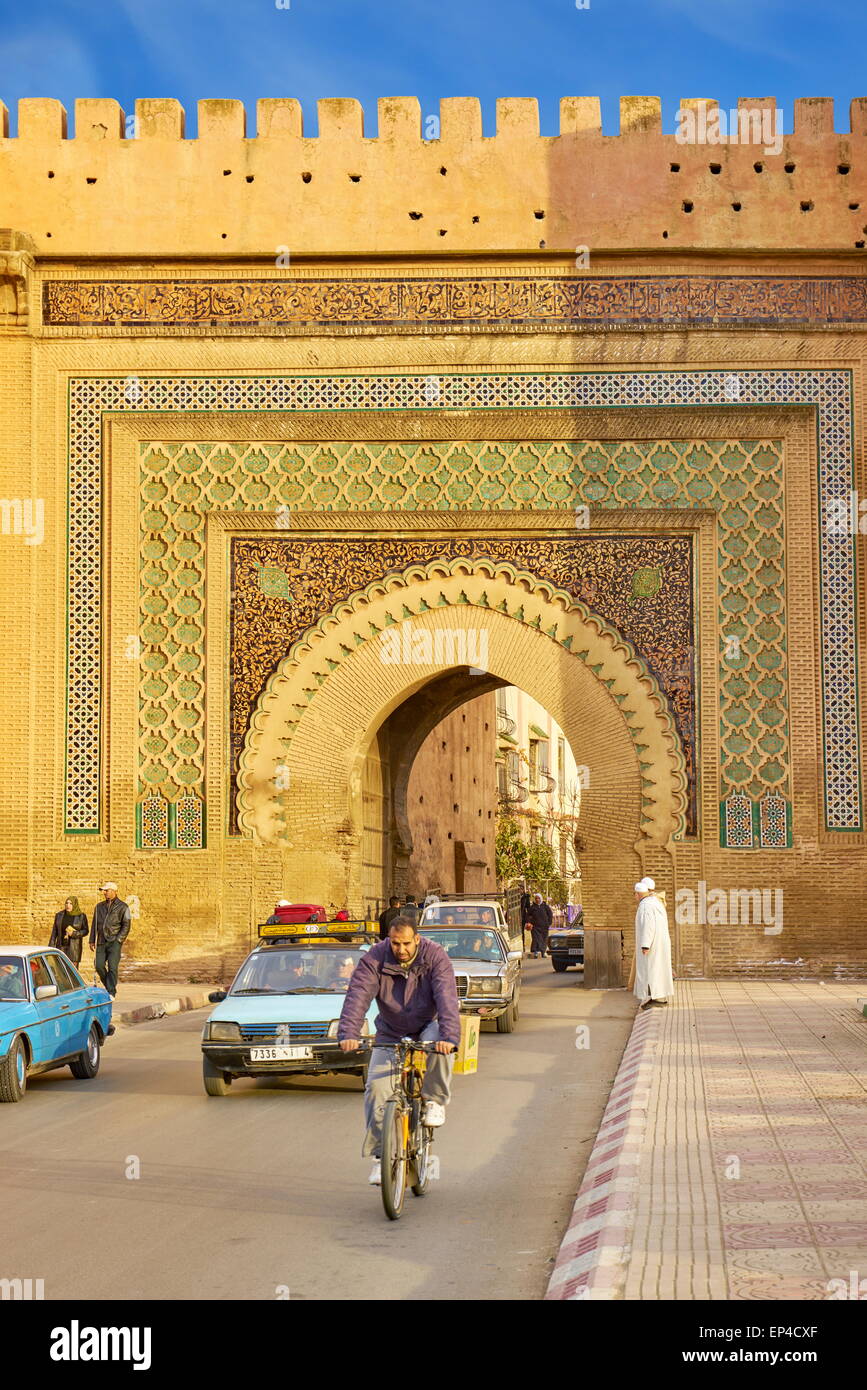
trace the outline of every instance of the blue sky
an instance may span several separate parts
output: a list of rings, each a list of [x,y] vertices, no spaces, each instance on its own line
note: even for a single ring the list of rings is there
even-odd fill
[[[599,95],[606,134],[617,134],[620,94],[660,95],[665,129],[674,130],[674,112],[680,97],[713,97],[729,108],[741,97],[776,96],[790,131],[793,99],[803,95],[835,98],[837,131],[848,131],[848,100],[867,94],[864,57],[867,15],[863,0],[610,0],[589,0],[589,8],[578,9],[574,0],[34,0],[14,6],[5,0],[0,52],[0,97],[10,108],[14,132],[16,100],[23,96],[57,96],[71,113],[77,96],[113,96],[131,114],[136,97],[174,96],[187,108],[187,135],[194,135],[196,103],[202,97],[236,97],[246,102],[250,134],[258,97],[293,96],[303,103],[306,134],[315,134],[317,97],[354,96],[365,106],[365,133],[374,134],[378,96],[418,95],[423,115],[436,114],[441,96],[479,96],[486,134],[493,134],[496,97],[537,96],[544,134],[556,134],[559,97],[566,95]]]

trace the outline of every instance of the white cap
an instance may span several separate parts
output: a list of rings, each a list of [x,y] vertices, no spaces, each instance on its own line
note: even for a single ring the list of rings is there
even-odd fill
[[[655,882],[651,877],[646,877],[634,884],[634,891],[640,893],[645,893],[654,891],[655,887]]]
[[[283,907],[293,905],[288,900],[282,899],[277,901],[276,906],[279,907]]]
[[[101,887],[100,891],[105,891],[109,890],[118,891],[116,883],[112,882],[106,882]]]

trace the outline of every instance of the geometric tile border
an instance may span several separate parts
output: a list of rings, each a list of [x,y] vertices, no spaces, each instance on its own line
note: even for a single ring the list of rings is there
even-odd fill
[[[854,537],[840,535],[824,519],[833,517],[832,503],[847,506],[853,482],[851,373],[846,369],[687,371],[415,374],[369,376],[135,377],[132,391],[129,377],[75,378],[69,381],[69,462],[67,604],[68,658],[65,832],[99,834],[101,827],[102,416],[107,411],[129,414],[156,411],[298,411],[583,408],[597,409],[808,404],[818,410],[823,744],[825,822],[828,830],[859,831],[862,827],[855,588]]]

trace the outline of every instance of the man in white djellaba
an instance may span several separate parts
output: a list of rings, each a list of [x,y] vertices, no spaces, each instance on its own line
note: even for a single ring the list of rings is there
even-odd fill
[[[671,945],[667,915],[663,904],[655,894],[655,881],[646,876],[634,885],[637,904],[635,923],[635,974],[634,993],[643,1009],[653,1005],[663,1006],[674,995],[671,961]]]

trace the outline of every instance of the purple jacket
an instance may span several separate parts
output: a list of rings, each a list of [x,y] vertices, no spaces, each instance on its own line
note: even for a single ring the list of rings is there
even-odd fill
[[[455,975],[448,956],[440,944],[421,936],[417,954],[408,968],[401,967],[394,958],[389,940],[383,941],[362,955],[351,978],[340,1018],[338,1036],[340,1040],[361,1038],[364,1016],[372,1001],[377,1000],[380,1011],[376,1019],[375,1043],[395,1043],[407,1036],[415,1037],[433,1020],[438,1020],[440,1039],[451,1042],[457,1047],[460,1041],[460,1019]]]

